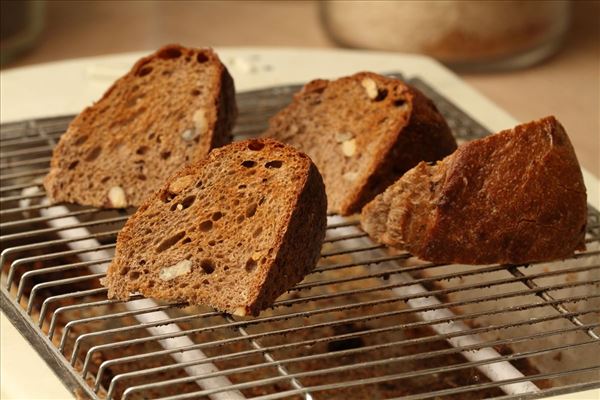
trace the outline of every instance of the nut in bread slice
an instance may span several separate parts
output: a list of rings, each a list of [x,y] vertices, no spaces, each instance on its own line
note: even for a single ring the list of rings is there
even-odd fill
[[[80,113],[72,122],[54,150],[50,170],[43,183],[52,202],[66,202],[105,208],[120,208],[139,205],[146,196],[158,189],[165,179],[186,163],[195,162],[205,157],[211,149],[230,142],[232,129],[237,114],[233,80],[213,50],[184,48],[178,45],[169,45],[138,61],[126,75],[116,81],[100,100]]]
[[[363,229],[378,242],[405,249],[422,259],[434,262],[472,264],[504,263],[517,264],[535,261],[547,261],[570,257],[576,249],[585,249],[584,239],[587,216],[586,192],[580,167],[569,139],[560,123],[553,117],[546,117],[461,146],[456,152],[435,165],[420,163],[362,209],[361,221]]]
[[[185,167],[168,180],[161,189],[146,200],[119,233],[114,260],[109,267],[105,283],[109,289],[109,298],[127,299],[132,292],[159,299],[209,305],[219,310],[241,315],[257,314],[311,271],[318,260],[326,226],[326,201],[324,185],[317,169],[308,157],[291,147],[269,139],[238,142],[212,151],[206,159]]]
[[[311,157],[323,175],[328,197],[329,211],[347,215],[360,211],[365,204],[419,162],[438,160],[456,150],[456,143],[445,121],[432,102],[417,90],[399,80],[368,72],[364,72],[332,81],[316,80],[309,83],[294,97],[293,103],[272,118],[265,135],[296,146]]]

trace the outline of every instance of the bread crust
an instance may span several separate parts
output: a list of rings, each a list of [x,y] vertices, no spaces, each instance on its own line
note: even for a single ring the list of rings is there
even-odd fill
[[[327,202],[323,180],[316,166],[311,162],[303,189],[299,195],[297,205],[289,216],[287,229],[280,239],[279,251],[273,266],[265,276],[259,291],[255,297],[255,302],[249,306],[248,312],[253,315],[258,315],[259,310],[269,307],[279,296],[299,282],[314,269],[319,259],[321,252],[321,244],[325,237],[327,222],[326,216]]]
[[[421,163],[364,208],[361,217],[362,226],[375,240],[396,247],[404,248],[423,260],[444,263],[479,264],[497,263],[508,264],[521,264],[536,261],[548,261],[567,258],[576,250],[585,250],[585,231],[587,219],[587,198],[581,170],[569,138],[560,123],[552,116],[524,124],[488,137],[461,146],[456,152],[434,166]]]
[[[183,168],[167,180],[159,190],[147,198],[118,234],[115,257],[109,267],[104,283],[109,289],[108,298],[127,299],[133,291],[157,299],[209,305],[219,310],[242,315],[257,315],[263,309],[271,305],[275,299],[305,277],[316,266],[326,227],[326,201],[324,185],[320,174],[308,156],[291,147],[270,139],[255,139],[235,143],[213,150],[207,158]],[[235,218],[239,212],[244,213],[245,205],[226,195],[230,188],[236,189],[243,183],[246,194],[252,198],[266,197],[265,204],[259,203],[243,222]],[[179,262],[183,258],[190,260],[191,271],[168,281],[161,281],[160,271]],[[263,167],[272,158],[285,165],[281,168],[283,179],[289,179],[285,188],[267,183],[276,179],[273,171]],[[153,250],[156,244],[178,232],[186,232],[162,252]],[[177,206],[193,195],[196,200],[183,214],[173,214],[181,211]],[[218,209],[219,219],[212,218],[210,232],[201,227],[207,215],[213,215]],[[205,273],[201,267],[203,259],[216,260],[213,265],[214,272]],[[239,165],[245,158],[254,160],[254,171]],[[259,242],[256,234],[246,235],[259,228],[263,237],[268,233],[267,242]],[[244,272],[250,254],[254,259],[255,267],[248,273]],[[187,184],[174,193],[173,185],[183,179]],[[205,197],[213,193],[223,193],[223,199]],[[178,226],[174,227],[173,218],[177,218]],[[286,165],[290,166],[287,172],[283,171]],[[157,235],[143,234],[150,231]],[[261,215],[261,208],[267,208]]]
[[[368,72],[362,72],[333,81],[319,79],[309,82],[294,97],[294,102],[272,118],[265,135],[293,145],[304,151],[313,159],[324,178],[328,194],[329,211],[345,215],[356,213],[369,201],[420,161],[433,161],[441,159],[456,149],[456,142],[447,124],[432,102],[416,89],[399,80]],[[340,154],[340,140],[335,139],[338,134],[350,135],[356,142],[356,154],[347,158]],[[370,96],[364,85],[365,81],[373,84],[376,96]],[[305,120],[313,120],[313,126],[306,125]],[[350,173],[354,178],[346,179]]]
[[[391,137],[387,145],[381,148],[376,157],[376,162],[367,178],[363,187],[348,201],[343,209],[345,215],[360,212],[362,207],[397,180],[401,176],[420,162],[425,161],[429,162],[439,160],[456,150],[457,144],[445,120],[432,101],[415,88],[406,84],[406,97],[412,106],[409,122],[404,126],[398,126],[396,134]]]
[[[125,206],[138,206],[146,196],[156,190],[168,176],[183,165],[205,157],[212,148],[221,146],[232,141],[231,132],[237,116],[234,82],[226,69],[212,49],[192,49],[173,44],[162,47],[154,53],[137,61],[128,73],[116,81],[97,102],[86,108],[73,120],[53,151],[50,170],[43,183],[48,196],[53,203],[64,202],[104,208],[121,208]],[[118,186],[124,195],[124,203],[111,201],[109,190]],[[184,138],[185,130],[189,130],[191,138]],[[204,117],[199,123],[196,113]]]

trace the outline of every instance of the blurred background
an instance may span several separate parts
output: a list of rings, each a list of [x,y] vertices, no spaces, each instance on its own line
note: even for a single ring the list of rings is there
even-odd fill
[[[51,61],[129,51],[152,50],[166,43],[175,42],[191,46],[272,46],[285,47],[348,48],[417,53],[433,56],[455,70],[466,81],[521,121],[525,121],[551,114],[557,115],[571,135],[582,164],[600,177],[600,1],[348,1],[317,2],[313,1],[23,1],[1,0],[1,58],[3,70]]]

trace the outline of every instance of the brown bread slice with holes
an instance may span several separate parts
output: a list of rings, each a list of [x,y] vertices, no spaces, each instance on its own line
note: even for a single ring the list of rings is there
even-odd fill
[[[121,208],[140,205],[144,198],[159,188],[166,178],[188,162],[195,162],[205,157],[212,148],[231,142],[231,132],[237,115],[234,84],[226,68],[211,49],[194,49],[173,45],[169,45],[138,61],[126,75],[116,81],[100,100],[80,113],[72,122],[54,150],[50,170],[44,181],[46,192],[52,202],[65,202],[104,208]]]
[[[115,257],[108,270],[105,282],[111,298],[125,299],[135,292],[158,299],[203,304],[238,315],[257,315],[259,311],[271,305],[277,297],[303,279],[316,266],[326,227],[326,199],[324,185],[319,172],[308,156],[291,147],[270,139],[256,140],[232,143],[212,151],[205,160],[186,166],[167,181],[160,190],[148,198],[129,220],[118,235]]]
[[[456,143],[447,124],[432,102],[417,90],[399,80],[368,72],[364,72],[332,81],[316,80],[309,83],[295,96],[291,104],[272,118],[265,135],[295,146],[308,154],[322,173],[327,191],[329,211],[345,215],[359,212],[364,205],[419,162],[438,160],[456,150]]]
[[[456,152],[435,165],[420,163],[365,207],[361,216],[362,227],[376,241],[407,250],[421,259],[438,263],[483,264],[495,263],[518,264],[536,261],[548,261],[570,257],[576,249],[585,250],[585,232],[587,217],[586,190],[578,161],[566,132],[554,117],[546,117],[461,146]]]

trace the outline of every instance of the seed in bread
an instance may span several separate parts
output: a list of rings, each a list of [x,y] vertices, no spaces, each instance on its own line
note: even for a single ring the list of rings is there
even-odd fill
[[[66,202],[105,208],[123,208],[129,206],[138,206],[147,195],[157,190],[165,179],[186,163],[195,162],[205,157],[212,148],[231,142],[231,132],[237,113],[235,104],[234,85],[231,77],[215,53],[209,49],[190,49],[175,45],[169,45],[138,61],[126,75],[115,82],[99,101],[87,108],[74,119],[54,150],[50,170],[44,181],[47,194],[53,202]]]
[[[436,161],[456,150],[456,143],[445,121],[432,102],[417,90],[398,80],[367,72],[363,72],[333,81],[317,80],[308,83],[294,98],[293,103],[272,118],[265,135],[296,146],[311,157],[323,175],[328,197],[329,211],[347,215],[357,212],[369,201],[420,161]]]
[[[257,314],[311,271],[318,260],[326,226],[326,197],[322,179],[316,167],[306,155],[287,145],[268,139],[234,143],[212,151],[206,159],[185,167],[168,180],[159,191],[149,197],[128,221],[118,236],[115,257],[109,268],[105,282],[109,289],[109,297],[123,299],[135,292],[158,299],[209,305],[219,310],[241,315]]]
[[[584,239],[587,216],[586,192],[580,167],[569,139],[560,123],[553,117],[546,117],[461,146],[456,152],[435,165],[420,163],[362,209],[361,221],[363,229],[378,242],[405,249],[422,259],[439,263],[483,264],[494,263],[520,264],[535,261],[547,261],[570,257],[576,249],[585,249]]]

